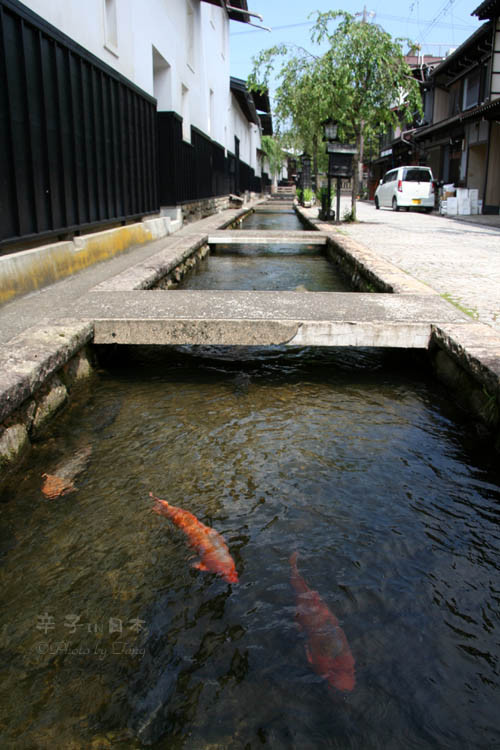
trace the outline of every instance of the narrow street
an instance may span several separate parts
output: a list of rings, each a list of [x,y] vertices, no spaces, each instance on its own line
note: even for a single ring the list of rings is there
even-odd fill
[[[498,221],[497,227],[413,211],[394,212],[389,209],[376,210],[373,203],[358,201],[357,206],[358,223],[343,223],[339,230],[434,289],[440,294],[479,321],[491,325],[500,331],[500,217],[489,217],[490,222]],[[342,198],[341,215],[350,207],[349,198]]]

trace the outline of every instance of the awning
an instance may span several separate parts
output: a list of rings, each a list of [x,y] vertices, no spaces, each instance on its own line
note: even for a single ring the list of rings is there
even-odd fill
[[[253,96],[248,90],[244,80],[232,77],[230,79],[230,88],[231,92],[236,98],[247,120],[257,125],[259,124],[259,120]]]
[[[482,119],[490,120],[497,119],[500,115],[500,98],[494,100],[460,113],[452,117],[429,126],[417,129],[413,136],[415,140],[419,140],[437,132],[450,129],[454,126],[453,132],[457,132],[462,124],[468,121],[472,121]]]
[[[229,18],[232,20],[241,22],[251,24],[251,17],[256,17],[262,20],[262,17],[258,14],[248,10],[247,0],[200,0],[203,2],[207,2],[213,5],[226,8]]]

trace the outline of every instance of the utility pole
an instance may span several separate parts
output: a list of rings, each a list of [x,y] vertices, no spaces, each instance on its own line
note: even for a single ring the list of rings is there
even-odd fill
[[[359,12],[355,13],[355,16],[362,16],[362,18],[361,22],[363,23],[367,23],[368,19],[368,17],[373,18],[377,15],[374,11],[367,11],[366,5],[365,5],[362,12]]]

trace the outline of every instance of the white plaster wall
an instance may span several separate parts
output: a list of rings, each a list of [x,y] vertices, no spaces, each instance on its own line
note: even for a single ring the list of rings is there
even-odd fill
[[[99,58],[131,80],[135,82],[133,47],[133,39],[131,19],[131,6],[134,0],[117,0],[117,30],[118,40],[117,55],[105,46],[104,0],[86,0],[82,3],[75,0],[24,0],[23,4]]]
[[[25,5],[130,80],[147,93],[157,97],[159,111],[173,110],[182,115],[184,107],[189,123],[234,153],[234,135],[240,139],[240,158],[255,169],[259,169],[256,150],[260,143],[260,133],[257,127],[247,121],[230,91],[229,20],[223,8],[195,0],[115,0],[117,23],[117,47],[106,46],[104,0],[33,0],[26,0]],[[188,3],[192,10],[193,44],[189,45]],[[210,117],[210,89],[213,93],[212,119]],[[182,100],[183,87],[187,94]]]

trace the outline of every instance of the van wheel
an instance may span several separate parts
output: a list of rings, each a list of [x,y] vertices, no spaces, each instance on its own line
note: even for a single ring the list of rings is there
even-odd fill
[[[379,200],[377,196],[376,195],[374,199],[375,207],[378,211],[380,209]]]
[[[393,197],[392,202],[392,207],[393,211],[399,211],[399,207],[397,203],[397,201],[395,197]]]

